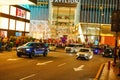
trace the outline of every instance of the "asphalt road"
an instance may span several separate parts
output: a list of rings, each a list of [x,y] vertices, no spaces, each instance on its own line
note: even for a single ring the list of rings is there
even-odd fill
[[[99,69],[101,64],[106,62],[110,60],[114,60],[111,58],[105,58],[100,55],[94,55],[93,59],[89,60],[90,61],[82,60],[78,60],[76,59],[76,55],[74,54],[65,53],[65,51],[60,49],[56,51],[57,52],[52,51],[49,53],[47,57],[43,57],[42,55],[38,57],[34,57],[33,59],[29,59],[28,57],[24,56],[21,58],[17,57],[16,55],[16,51],[7,52],[7,51],[0,53],[0,80],[92,80],[94,79]]]

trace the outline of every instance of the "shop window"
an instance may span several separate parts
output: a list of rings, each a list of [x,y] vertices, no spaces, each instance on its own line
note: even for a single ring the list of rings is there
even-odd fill
[[[26,23],[26,27],[25,31],[28,32],[29,32],[30,23]]]
[[[16,30],[20,31],[24,31],[25,22],[20,21],[16,21]]]
[[[10,15],[16,16],[16,7],[11,6],[10,13]]]
[[[8,29],[8,18],[0,17],[0,28],[3,29]]]
[[[10,24],[9,29],[11,30],[15,30],[15,20],[11,19],[10,20]]]
[[[30,12],[27,12],[26,17],[26,19],[30,20]]]
[[[8,5],[2,6],[4,5],[0,6],[0,12],[2,13],[9,14],[9,6]]]

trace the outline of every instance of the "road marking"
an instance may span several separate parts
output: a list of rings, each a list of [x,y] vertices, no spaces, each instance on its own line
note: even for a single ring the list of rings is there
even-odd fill
[[[70,56],[73,56],[73,54],[71,53],[67,54]]]
[[[38,63],[35,65],[45,65],[54,61],[46,61],[48,62]]]
[[[67,63],[64,63],[59,65],[56,67],[60,67],[66,64]]]
[[[73,68],[75,72],[76,71],[79,71],[84,69],[82,68],[86,65],[82,65],[77,68]]]
[[[20,59],[22,58],[11,58],[7,59],[7,61],[15,61]]]
[[[0,55],[4,55],[5,54],[1,54],[0,52]]]
[[[23,80],[27,79],[36,75],[37,74],[34,74],[30,75],[20,79],[18,80]]]

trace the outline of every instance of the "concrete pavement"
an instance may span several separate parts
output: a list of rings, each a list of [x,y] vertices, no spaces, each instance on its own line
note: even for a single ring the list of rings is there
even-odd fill
[[[120,65],[118,60],[116,64],[115,65],[114,67],[113,65],[113,61],[109,61],[105,63],[103,63],[100,67],[100,69],[99,69],[97,74],[95,78],[93,79],[96,80],[120,80],[120,71],[119,67]]]

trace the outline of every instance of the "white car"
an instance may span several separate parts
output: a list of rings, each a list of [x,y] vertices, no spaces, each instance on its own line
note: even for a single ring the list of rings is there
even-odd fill
[[[56,45],[52,43],[50,43],[49,45],[48,43],[49,50],[52,51],[56,51]]]
[[[82,48],[77,52],[76,56],[77,54],[77,59],[84,59],[88,60],[93,58],[93,51],[89,48]]]
[[[72,43],[72,44],[67,45],[65,48],[66,53],[77,53],[82,46],[83,48],[83,44]]]

